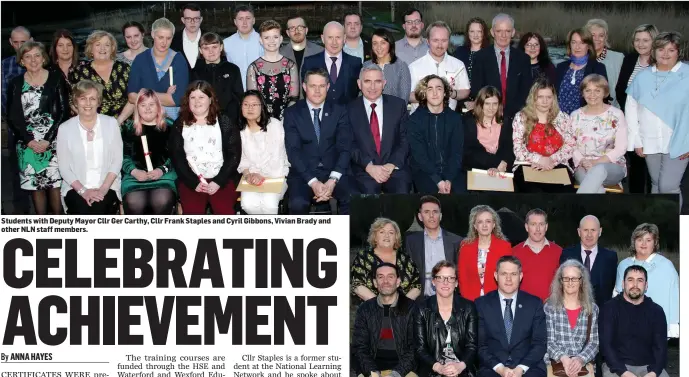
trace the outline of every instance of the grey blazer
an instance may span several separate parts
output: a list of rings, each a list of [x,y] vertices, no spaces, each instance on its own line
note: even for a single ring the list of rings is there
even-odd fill
[[[424,231],[407,232],[405,239],[405,249],[416,265],[420,274],[420,280],[422,293],[419,297],[419,299],[424,299],[425,281],[425,273],[426,269],[425,262],[425,252]],[[461,242],[463,238],[453,233],[441,228],[446,260],[450,261],[456,265],[458,260],[458,254]]]
[[[304,54],[301,62],[297,62],[290,42],[281,47],[279,51],[281,55],[286,57],[297,63],[300,68],[303,64],[303,59],[309,56],[311,56],[324,51],[324,47],[321,46],[313,42],[307,40]],[[301,83],[299,83],[300,89],[300,99],[304,99],[304,94],[301,88]]]
[[[57,142],[57,151],[59,172],[63,180],[61,187],[61,194],[63,198],[72,189],[71,184],[75,181],[86,182],[86,155],[80,134],[80,126],[76,115],[60,125],[58,129]],[[99,114],[98,118],[103,138],[103,160],[101,180],[110,172],[115,173],[117,176],[111,187],[121,201],[121,172],[123,157],[123,145],[119,125],[114,117]]]

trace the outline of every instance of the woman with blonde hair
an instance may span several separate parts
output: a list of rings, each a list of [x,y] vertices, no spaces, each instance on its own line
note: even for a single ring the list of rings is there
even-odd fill
[[[386,262],[396,265],[399,270],[400,288],[407,297],[414,300],[421,294],[420,276],[417,267],[410,256],[402,248],[402,241],[401,232],[397,223],[389,219],[380,217],[376,219],[371,225],[368,237],[368,247],[358,252],[352,264],[351,273],[351,291],[363,301],[376,297],[378,292],[373,283],[373,274],[378,264]]]
[[[589,19],[584,27],[591,35],[597,62],[602,63],[605,67],[607,76],[606,78],[609,85],[609,95],[612,100],[611,105],[617,108],[620,108],[615,92],[624,58],[624,54],[610,49],[608,23],[602,19]]]
[[[545,79],[538,79],[533,85],[527,98],[526,105],[515,117],[513,124],[513,148],[516,162],[530,164],[532,169],[543,171],[547,171],[557,168],[566,168],[571,181],[573,177],[573,171],[569,164],[574,152],[575,142],[570,117],[559,109],[555,87]],[[523,170],[515,162],[515,183],[521,192],[574,192],[573,185],[550,184],[526,182],[523,175]]]
[[[547,351],[544,359],[548,369],[548,376],[583,376],[579,372],[583,373],[587,372],[586,377],[594,377],[594,368],[591,362],[595,359],[599,345],[598,325],[599,309],[594,301],[593,290],[588,271],[581,262],[571,259],[565,261],[558,269],[551,284],[551,293],[544,306],[548,338],[547,343]]]
[[[472,208],[469,217],[469,227],[466,238],[462,242],[459,250],[457,271],[461,296],[472,301],[498,288],[493,277],[498,259],[506,255],[511,255],[512,251],[511,244],[507,240],[502,231],[500,218],[494,209],[486,205],[479,205]]]

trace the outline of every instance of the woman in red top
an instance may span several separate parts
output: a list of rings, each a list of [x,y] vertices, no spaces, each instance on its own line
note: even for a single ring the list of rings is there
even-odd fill
[[[515,117],[513,124],[513,145],[515,157],[515,183],[520,192],[575,192],[573,185],[549,184],[525,182],[519,162],[529,164],[534,170],[547,171],[558,168],[565,168],[573,183],[573,170],[570,165],[569,161],[572,157],[576,144],[569,116],[565,113],[560,111],[554,86],[545,79],[537,79],[531,89],[525,107]]]
[[[484,205],[478,205],[471,209],[467,237],[462,242],[459,252],[457,269],[460,293],[462,297],[472,301],[489,292],[498,288],[494,276],[498,259],[502,256],[511,254],[511,245],[502,233],[500,219],[496,212],[491,207]]]

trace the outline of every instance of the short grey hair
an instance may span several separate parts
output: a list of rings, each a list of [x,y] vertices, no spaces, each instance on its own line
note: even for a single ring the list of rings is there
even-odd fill
[[[681,41],[682,35],[677,32],[672,31],[670,32],[663,32],[659,34],[654,38],[652,46],[650,61],[651,65],[655,65],[657,61],[656,62],[655,54],[656,50],[664,47],[669,44],[673,44],[678,50],[678,61],[682,61],[683,52],[681,48],[682,40]]]
[[[327,28],[331,26],[335,26],[342,30],[343,34],[345,30],[345,29],[343,25],[340,23],[336,21],[329,21],[323,28],[323,34]]]
[[[491,28],[495,28],[495,25],[500,22],[505,21],[509,21],[511,24],[513,29],[515,27],[515,23],[514,18],[509,15],[505,13],[498,13],[493,19],[491,24]]]
[[[599,228],[601,227],[599,219],[596,216],[592,215],[586,215],[580,220],[579,224],[579,228],[581,228],[583,223],[588,219],[593,219],[598,227]]]
[[[11,33],[22,33],[26,34],[29,38],[31,37],[31,33],[30,32],[26,27],[22,26],[18,26],[13,29],[12,29]]]
[[[591,19],[589,20],[588,20],[584,27],[590,34],[591,32],[591,28],[595,26],[595,27],[599,27],[603,29],[605,32],[605,45],[606,49],[611,47],[608,39],[609,31],[608,23],[605,20],[601,19]]]
[[[360,71],[359,80],[363,80],[363,75],[364,77],[365,72],[372,71],[377,71],[384,75],[383,70],[381,67],[376,64],[371,64],[363,67]]]
[[[154,21],[152,25],[151,30],[152,35],[155,35],[155,32],[160,29],[167,29],[171,30],[173,35],[174,35],[175,31],[175,27],[173,23],[166,18],[160,18],[155,21]]]
[[[452,35],[451,29],[447,23],[443,21],[435,21],[428,26],[426,30],[426,34],[430,39],[430,34],[432,29],[437,27],[440,28],[444,28],[448,31],[448,35]]]

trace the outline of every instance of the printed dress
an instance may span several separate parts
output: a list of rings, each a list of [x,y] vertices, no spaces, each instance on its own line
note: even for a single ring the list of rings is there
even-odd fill
[[[107,84],[92,66],[91,61],[81,61],[72,73],[69,80],[72,87],[82,80],[90,80],[99,83],[104,86],[101,105],[99,109],[100,114],[117,117],[128,102],[127,88],[129,79],[130,69],[130,65],[120,61],[114,61],[112,69]]]
[[[611,106],[606,111],[601,114],[595,115],[587,115],[579,109],[572,113],[572,125],[576,142],[576,148],[573,158],[575,166],[578,166],[582,159],[597,159],[606,155],[610,158],[612,154],[611,162],[618,165],[623,169],[625,176],[627,172],[627,166],[624,154],[625,148],[616,147],[616,143],[621,143],[626,144],[626,122],[622,111]],[[622,140],[618,140],[620,130],[624,132]],[[615,159],[615,155],[620,157]]]
[[[296,63],[285,57],[276,62],[270,62],[260,57],[249,66],[247,76],[247,90],[255,89],[261,92],[266,103],[269,116],[281,120],[283,119],[284,109],[298,99],[299,95],[299,78]]]
[[[366,249],[359,251],[353,262],[351,270],[351,287],[352,293],[359,286],[365,286],[377,296],[378,292],[373,283],[375,267],[383,261],[377,256],[372,248],[368,247]],[[421,289],[420,278],[419,272],[411,257],[401,249],[396,251],[396,264],[399,270],[399,276],[401,280],[400,289],[406,294],[413,288]]]
[[[17,150],[19,166],[21,188],[25,190],[43,190],[60,187],[61,178],[58,168],[56,152],[56,142],[54,138],[45,152],[39,153],[34,152],[31,148],[21,143],[17,143]],[[21,100],[28,133],[33,135],[34,139],[39,141],[54,128],[58,127],[49,113],[42,113],[38,111],[40,100],[44,90],[43,86],[34,87],[24,82],[22,89]],[[56,131],[50,133],[56,136]]]

